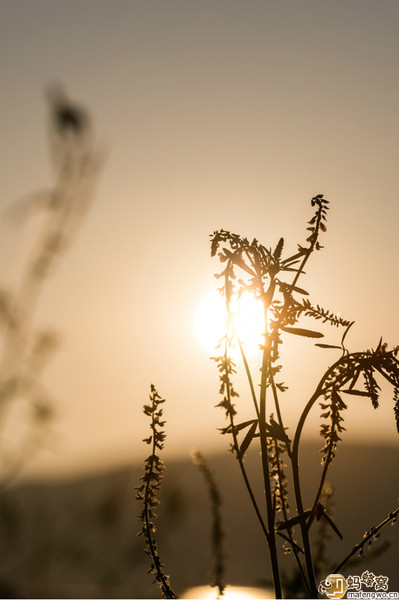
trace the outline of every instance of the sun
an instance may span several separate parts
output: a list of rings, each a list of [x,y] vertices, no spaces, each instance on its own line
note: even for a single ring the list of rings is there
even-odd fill
[[[232,311],[235,331],[240,339],[247,357],[252,357],[259,351],[259,347],[262,342],[262,333],[264,329],[263,318],[263,307],[261,302],[248,292],[244,292],[239,299],[235,297],[232,303]],[[195,326],[197,337],[202,346],[208,354],[214,354],[220,340],[226,332],[227,318],[225,300],[218,292],[214,291],[209,293],[204,297],[197,310],[195,322]],[[240,353],[238,345],[235,341],[231,349],[231,356],[236,359]]]
[[[272,590],[269,590],[257,588],[236,586],[227,586],[222,597],[224,600],[243,600],[260,599],[267,600],[274,597]],[[182,598],[192,599],[193,598],[207,600],[211,600],[219,598],[218,592],[215,587],[211,588],[206,586],[202,586],[198,587],[195,587],[188,590],[183,594]]]

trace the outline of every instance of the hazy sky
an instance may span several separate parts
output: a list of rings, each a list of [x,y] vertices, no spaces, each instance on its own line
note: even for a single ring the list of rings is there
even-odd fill
[[[283,235],[290,249],[305,239],[306,222],[311,216],[310,197],[323,192],[331,202],[328,231],[324,238],[325,249],[314,258],[302,283],[312,292],[313,300],[357,322],[348,344],[352,351],[376,346],[381,335],[390,345],[399,343],[397,254],[399,126],[399,2],[384,0],[246,0],[105,0],[0,0],[0,72],[2,77],[0,132],[1,210],[21,195],[52,183],[46,136],[47,108],[42,90],[51,79],[61,80],[72,97],[91,110],[100,144],[108,155],[101,177],[97,199],[77,241],[47,288],[41,306],[40,323],[57,326],[65,342],[46,374],[46,382],[57,399],[56,435],[36,467],[57,472],[91,463],[141,459],[147,450],[138,441],[147,434],[147,423],[140,410],[152,381],[167,398],[168,451],[189,453],[194,446],[205,451],[229,445],[215,429],[224,425],[224,415],[213,406],[219,401],[217,371],[198,342],[194,330],[195,312],[204,295],[217,285],[212,275],[219,267],[209,256],[209,233],[221,227],[254,237],[271,246]],[[396,442],[390,392],[376,413],[368,403],[354,401],[347,419],[347,440]],[[308,395],[317,376],[301,377],[335,360],[325,351],[307,354],[300,345],[303,367],[295,366],[294,350],[286,352],[294,373],[285,378],[291,385],[292,416]],[[5,277],[15,270],[25,231],[1,224],[0,264]],[[309,433],[318,433],[317,417]],[[242,406],[248,404],[243,388]]]

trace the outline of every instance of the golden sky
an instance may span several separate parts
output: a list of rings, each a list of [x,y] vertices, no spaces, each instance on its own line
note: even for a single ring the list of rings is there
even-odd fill
[[[64,340],[45,377],[57,403],[56,433],[34,468],[57,472],[119,460],[140,460],[146,451],[140,441],[148,427],[141,410],[152,382],[168,400],[165,410],[168,423],[167,452],[188,454],[194,447],[205,451],[228,446],[215,429],[224,425],[223,412],[213,407],[219,401],[217,372],[196,338],[194,322],[197,309],[207,292],[217,285],[212,275],[219,267],[209,254],[209,233],[221,227],[274,246],[282,235],[290,251],[305,239],[306,222],[312,215],[309,198],[322,192],[332,203],[323,251],[314,256],[303,281],[314,301],[357,321],[348,343],[352,351],[376,346],[381,335],[390,345],[399,343],[397,311],[399,87],[399,3],[395,0],[274,1],[200,0],[69,0],[0,0],[0,72],[2,76],[0,147],[2,211],[17,197],[52,183],[46,135],[47,107],[42,90],[51,79],[62,81],[70,95],[91,111],[100,144],[107,156],[94,205],[76,242],[45,291],[41,304],[40,324],[56,326]],[[354,399],[347,420],[347,440],[396,442],[390,391],[377,412]],[[299,352],[305,363],[299,369],[287,345],[292,415],[310,394],[319,370],[333,361],[327,351]],[[17,271],[27,240],[26,231],[1,223],[0,262],[5,287]],[[317,415],[307,433],[318,435]],[[241,388],[244,413],[248,392]]]

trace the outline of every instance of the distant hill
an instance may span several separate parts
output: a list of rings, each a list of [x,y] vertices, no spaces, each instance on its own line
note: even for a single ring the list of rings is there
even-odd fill
[[[16,486],[0,495],[0,597],[49,598],[152,598],[161,596],[147,574],[148,558],[144,555],[142,538],[135,536],[141,525],[136,517],[140,507],[135,498],[134,487],[143,471],[139,465],[60,482],[34,481]],[[189,586],[208,584],[211,567],[209,539],[211,522],[207,489],[199,471],[189,460],[169,462],[162,487],[158,526],[159,549],[174,587],[179,593]],[[354,544],[361,540],[363,532],[381,521],[396,506],[399,493],[399,451],[392,448],[370,448],[343,444],[331,469],[330,483],[334,486],[335,520],[345,537],[343,542],[332,532],[330,554],[332,563],[347,554]],[[228,553],[227,582],[236,585],[262,585],[270,576],[266,548],[241,481],[236,462],[228,452],[208,458],[219,481],[224,501],[224,522]],[[373,546],[375,550],[383,548],[385,539],[393,543],[388,550],[373,560],[364,559],[347,569],[345,574],[360,574],[367,569],[378,575],[389,576],[389,591],[399,591],[399,526],[389,526]],[[304,444],[301,456],[301,466],[306,490],[314,489],[320,469],[319,445]],[[251,477],[258,476],[257,454],[250,454],[246,460]],[[258,480],[256,487],[261,502],[261,488]],[[287,576],[293,564],[287,563]],[[308,492],[306,503],[312,501]]]

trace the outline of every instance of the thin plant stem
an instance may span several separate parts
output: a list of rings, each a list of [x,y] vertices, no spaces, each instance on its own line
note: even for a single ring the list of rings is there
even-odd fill
[[[309,593],[311,591],[298,553],[298,549],[292,535],[292,531],[289,526],[287,531],[289,540],[291,544],[292,550],[300,572]],[[278,395],[273,375],[270,368],[270,379],[278,421],[282,429],[284,428],[282,417],[280,409]],[[277,442],[275,439],[275,448],[277,459],[278,477],[281,487],[282,477],[279,458],[279,451]],[[284,518],[287,523],[288,520],[288,516],[285,503],[282,500],[282,509]],[[290,445],[286,442],[286,447],[288,456],[291,457],[291,450]]]
[[[277,598],[282,598],[282,593],[277,551],[275,531],[275,507],[272,499],[267,442],[266,417],[266,401],[267,379],[269,355],[267,346],[268,334],[267,314],[268,306],[264,300],[264,329],[265,339],[263,351],[263,356],[261,372],[260,404],[259,425],[263,473],[267,513],[267,517],[269,536],[269,546],[275,592]]]
[[[311,592],[303,566],[299,556],[297,545],[293,538],[292,531],[291,527],[288,527],[287,532],[289,541],[297,564],[303,580],[309,593]],[[279,482],[282,482],[282,476],[279,457],[279,453],[278,444],[276,440],[274,440],[278,473]],[[285,521],[288,522],[288,515],[287,511],[286,504],[281,497],[281,505],[284,518]]]
[[[275,383],[273,374],[271,368],[271,364],[269,367],[269,377],[271,385],[273,395],[274,403],[276,409],[277,419],[279,424],[284,431],[284,426],[282,417],[278,395]],[[291,451],[290,444],[286,443],[286,447],[288,455],[289,457],[291,453]]]
[[[268,543],[270,537],[259,508],[250,483],[239,449],[239,444],[234,425],[234,420],[233,415],[229,411],[229,419],[232,432],[234,453],[238,461],[241,473],[244,480],[245,486],[249,495],[260,525]],[[227,399],[230,405],[231,403],[231,396],[229,386],[227,386],[226,393]],[[225,353],[225,361],[228,357],[228,349],[226,346]]]
[[[252,376],[250,370],[247,358],[244,351],[240,337],[236,336],[240,350],[241,355],[243,362],[244,367],[247,377],[251,395],[258,420],[260,415],[256,395],[255,389]]]
[[[374,536],[378,535],[378,532],[390,522],[394,523],[396,521],[399,514],[399,507],[393,511],[378,525],[372,528],[364,535],[364,539],[359,544],[355,545],[349,554],[334,568],[332,572],[338,573],[341,568],[357,553],[362,550],[363,546],[369,542]]]
[[[298,451],[298,445],[294,445],[292,455],[292,468],[294,491],[298,515],[302,516],[300,521],[300,525],[305,557],[308,579],[308,585],[312,594],[312,597],[317,598],[317,587],[316,583],[311,550],[308,530],[304,515],[304,510],[300,485]]]

